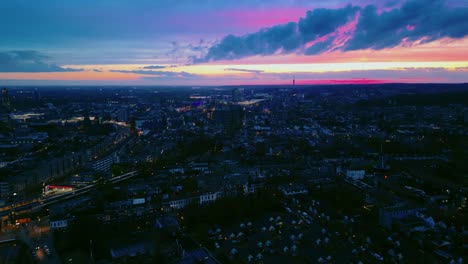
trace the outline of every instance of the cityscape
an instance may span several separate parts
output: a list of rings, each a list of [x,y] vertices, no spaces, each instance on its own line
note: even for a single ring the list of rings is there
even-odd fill
[[[1,198],[2,235],[5,240],[23,241],[25,249],[3,245],[4,263],[24,250],[40,261],[52,262],[141,263],[184,263],[315,262],[443,262],[462,259],[467,245],[466,214],[467,196],[466,181],[467,85],[390,85],[291,86],[199,88],[174,87],[52,87],[3,89],[2,107],[12,111],[2,123]]]
[[[231,1],[130,1],[124,0],[84,1],[72,0],[61,3],[57,1],[0,3],[5,15],[0,20],[0,27],[7,37],[0,45],[0,263],[183,263],[461,263],[468,261],[468,24],[468,4],[459,0],[345,1]]]

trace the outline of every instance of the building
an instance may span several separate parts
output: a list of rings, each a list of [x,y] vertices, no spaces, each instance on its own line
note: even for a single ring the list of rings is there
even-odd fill
[[[99,171],[110,171],[111,168],[114,163],[119,163],[119,156],[115,153],[101,159],[95,161],[91,163],[91,166],[94,170]]]
[[[50,223],[50,227],[52,230],[56,230],[65,229],[68,227],[69,222],[70,221],[66,219],[64,220],[51,220]]]
[[[48,177],[60,177],[72,172],[81,167],[86,163],[86,154],[78,152],[80,153],[72,153],[65,156],[61,158],[57,158],[50,161],[47,163],[49,173]]]
[[[244,184],[243,185],[243,190],[245,195],[254,193],[259,190],[261,190],[265,188],[265,184],[263,182],[255,183],[249,182]]]
[[[172,200],[168,202],[163,203],[163,207],[164,207],[168,210],[176,210],[181,209],[191,204],[206,204],[215,201],[223,196],[223,192],[210,192],[208,193],[201,194],[198,196],[178,199]]]
[[[175,168],[171,168],[170,167],[169,172],[173,174],[179,173],[180,174],[184,174],[185,172],[184,168],[182,167],[173,167]]]
[[[346,177],[355,180],[359,180],[364,178],[365,174],[365,170],[347,170],[346,173]]]
[[[394,221],[409,217],[410,216],[415,216],[417,212],[420,212],[426,209],[422,208],[415,208],[409,207],[405,205],[397,205],[395,206],[390,206],[379,209],[379,224],[389,229],[391,228]]]
[[[199,204],[203,204],[208,203],[215,201],[221,197],[222,195],[222,193],[220,192],[215,192],[213,193],[209,193],[200,195]]]
[[[9,111],[11,107],[10,100],[8,93],[8,90],[5,88],[3,88],[2,91],[2,104],[3,108],[4,108],[8,111]]]
[[[45,132],[38,132],[36,133],[32,133],[26,136],[12,138],[10,141],[11,144],[19,145],[24,144],[31,144],[42,143],[48,138],[48,134]]]
[[[304,194],[308,194],[308,190],[307,187],[300,185],[287,185],[289,186],[284,186],[280,188],[280,189],[285,196],[290,196]]]
[[[200,163],[190,162],[189,165],[191,170],[194,171],[203,172],[207,172],[209,168],[208,163]]]
[[[168,205],[170,209],[174,209],[176,210],[181,209],[187,206],[196,200],[198,199],[196,198],[185,198],[183,199],[179,199],[170,201]]]
[[[163,216],[158,218],[157,218],[155,222],[155,227],[159,229],[164,229],[162,228],[169,229],[178,230],[180,227],[178,222],[176,218],[169,216]]]
[[[128,110],[125,108],[121,108],[123,109],[119,109],[117,113],[117,120],[120,122],[127,122],[129,121]]]
[[[239,102],[244,100],[244,88],[236,88],[232,90],[232,101],[235,102]]]
[[[8,182],[0,182],[0,199],[7,199],[10,195],[10,186]]]
[[[235,130],[241,128],[243,124],[244,115],[244,111],[241,105],[224,105],[223,106],[217,107],[214,112],[213,115],[213,119],[216,123],[221,125],[227,130]]]

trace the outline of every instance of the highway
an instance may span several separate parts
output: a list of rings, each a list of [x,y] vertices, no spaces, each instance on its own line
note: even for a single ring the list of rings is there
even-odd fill
[[[34,199],[29,203],[19,205],[15,206],[9,205],[2,207],[0,213],[0,217],[8,216],[13,210],[16,214],[20,214],[25,211],[32,212],[37,212],[46,207],[62,201],[78,197],[91,191],[96,189],[104,184],[112,184],[120,182],[134,177],[138,175],[138,171],[134,171],[110,178],[98,183],[94,183],[84,187],[65,193],[45,198],[39,199]]]

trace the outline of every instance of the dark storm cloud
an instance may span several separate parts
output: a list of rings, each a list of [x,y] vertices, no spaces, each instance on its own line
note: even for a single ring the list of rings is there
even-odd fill
[[[269,28],[263,29],[255,33],[240,36],[229,35],[225,37],[216,45],[210,47],[207,54],[203,58],[195,59],[195,62],[203,62],[212,60],[231,59],[237,59],[249,56],[260,55],[270,55],[280,51],[283,52],[291,52],[298,48],[302,42],[301,36],[297,29],[297,24],[293,22],[290,23],[279,25]]]
[[[290,53],[295,52],[310,55],[319,54],[331,49],[347,51],[351,50],[370,49],[376,50],[386,48],[394,47],[405,41],[413,42],[419,40],[423,43],[433,41],[444,37],[457,38],[464,38],[468,33],[468,7],[451,7],[447,5],[445,0],[411,0],[404,2],[401,6],[381,11],[374,5],[369,5],[364,8],[349,5],[343,8],[333,9],[322,8],[307,12],[305,16],[298,21],[266,28],[259,31],[241,36],[228,35],[209,48],[205,56],[192,59],[196,63],[220,60],[230,60],[259,55],[261,56],[282,53]],[[308,48],[304,47],[306,43],[335,32],[342,26],[353,20],[357,15],[359,19],[354,34],[339,47],[334,47],[331,37],[324,41],[316,43]],[[398,1],[389,1],[387,6],[393,6]]]
[[[324,36],[335,31],[339,27],[349,22],[350,18],[354,17],[359,8],[349,5],[344,8],[338,9],[328,9],[322,8],[311,11],[307,11],[305,18],[300,18],[298,25],[301,36],[303,36],[305,42],[314,40],[319,37]]]
[[[0,72],[70,72],[83,71],[83,69],[64,68],[54,64],[50,64],[45,62],[49,57],[43,54],[36,51],[16,51],[0,52]]]
[[[339,27],[347,23],[355,14],[359,9],[349,5],[339,9],[317,9],[313,11],[308,11],[305,17],[300,19],[298,23],[294,22],[278,25],[260,30],[260,31],[242,36],[229,35],[225,37],[218,43],[209,48],[206,56],[194,60],[194,62],[204,62],[212,60],[233,59],[239,59],[245,57],[259,55],[271,55],[277,53],[290,53],[295,51],[307,42],[335,31]]]
[[[400,8],[396,8],[380,14],[375,6],[368,6],[363,9],[358,23],[354,37],[345,45],[345,50],[374,49],[376,50],[386,48],[397,46],[404,40],[413,41],[423,39],[423,42],[430,42],[444,37],[457,38],[464,38],[468,33],[468,8],[451,8],[446,5],[444,0],[415,0],[404,3]]]

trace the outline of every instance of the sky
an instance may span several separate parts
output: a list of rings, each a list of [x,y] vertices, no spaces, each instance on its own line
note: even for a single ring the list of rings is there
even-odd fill
[[[291,84],[294,77],[297,84],[385,83],[468,83],[468,0],[221,0],[40,0],[0,1],[0,40],[0,85],[163,85],[178,86],[282,84]]]

